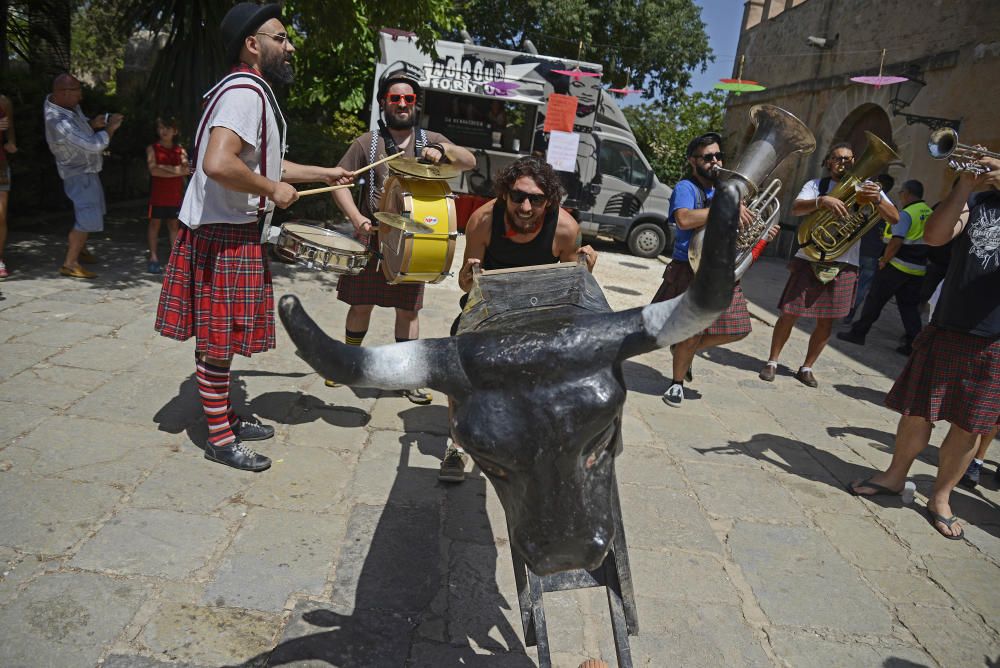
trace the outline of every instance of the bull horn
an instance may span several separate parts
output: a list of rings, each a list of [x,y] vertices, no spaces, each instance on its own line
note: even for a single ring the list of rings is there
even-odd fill
[[[469,389],[470,385],[461,364],[454,339],[439,339],[417,340],[376,347],[349,346],[331,338],[310,318],[295,295],[284,295],[279,302],[279,316],[300,356],[324,378],[349,386],[394,390],[427,387],[453,395]]]
[[[742,189],[747,186],[735,178],[719,184],[716,188],[709,213],[704,240],[704,253],[697,272],[690,286],[683,294],[668,301],[651,304],[641,309],[644,333],[655,339],[656,347],[662,347],[685,340],[707,328],[730,304],[734,285],[735,244],[738,233],[740,206],[743,198]]]

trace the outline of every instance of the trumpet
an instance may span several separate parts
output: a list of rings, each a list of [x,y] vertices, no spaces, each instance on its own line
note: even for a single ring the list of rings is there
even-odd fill
[[[931,133],[928,142],[928,151],[933,159],[941,160],[948,159],[948,166],[955,171],[969,172],[978,176],[991,170],[977,162],[980,157],[988,157],[1000,159],[1000,153],[990,151],[963,144],[958,141],[958,134],[953,128],[943,127]]]
[[[782,161],[793,153],[809,154],[815,149],[816,143],[813,134],[799,119],[789,112],[776,106],[763,104],[752,107],[750,111],[751,121],[755,127],[755,133],[734,170],[719,169],[721,179],[736,179],[744,184],[745,204],[754,221],[739,233],[736,244],[735,276],[737,281],[753,262],[752,249],[762,240],[777,221],[780,209],[778,195],[782,184],[780,180],[773,178],[763,190],[759,187]],[[691,236],[688,249],[688,258],[692,269],[697,272],[703,250],[704,227]]]

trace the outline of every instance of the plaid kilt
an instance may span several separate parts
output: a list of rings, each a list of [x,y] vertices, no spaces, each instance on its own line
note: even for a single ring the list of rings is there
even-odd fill
[[[972,433],[985,434],[1000,422],[1000,341],[948,330],[929,324],[912,343],[913,352],[885,400],[885,406],[904,415],[920,416],[932,422],[944,420]]]
[[[394,285],[387,283],[385,276],[374,254],[361,273],[355,276],[343,275],[339,277],[337,287],[337,299],[351,305],[373,305],[414,311],[418,311],[422,308],[424,289],[424,283],[405,283]],[[378,251],[378,235],[372,234],[369,243],[369,250]]]
[[[745,296],[739,283],[734,286],[733,297],[729,306],[703,333],[707,334],[728,335],[748,335],[752,330],[749,313]],[[681,294],[687,290],[694,278],[694,272],[688,262],[673,261],[665,269],[661,285],[652,299],[652,303],[669,300]]]
[[[751,320],[746,299],[740,284],[738,282],[734,287],[732,300],[728,308],[703,332],[707,335],[747,336],[752,330]]]
[[[234,354],[248,356],[275,348],[274,304],[271,273],[260,243],[260,233],[256,224],[209,224],[193,230],[182,224],[166,269],[154,328],[163,336],[183,341],[195,336],[196,351],[217,359],[230,359]]]
[[[663,276],[663,281],[652,299],[651,303],[655,303],[671,299],[681,294],[686,291],[693,279],[694,273],[689,262],[673,260],[665,269]]]
[[[793,258],[787,267],[791,273],[778,304],[778,309],[786,314],[816,318],[842,318],[848,314],[855,301],[858,273],[858,268],[852,265],[842,264],[839,273],[833,281],[823,284],[815,276],[810,262],[799,258]]]

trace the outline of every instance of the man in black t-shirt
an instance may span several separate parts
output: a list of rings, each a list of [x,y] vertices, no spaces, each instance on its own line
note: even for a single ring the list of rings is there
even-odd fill
[[[863,496],[900,493],[913,461],[928,444],[933,422],[946,419],[951,426],[940,448],[938,473],[925,510],[933,527],[946,538],[957,540],[965,533],[950,508],[950,494],[972,460],[979,435],[990,433],[1000,421],[1000,160],[983,157],[979,162],[990,171],[977,177],[965,172],[945,199],[927,220],[924,239],[929,245],[940,246],[954,240],[954,248],[938,305],[931,321],[913,343],[913,353],[885,400],[887,406],[901,413],[892,461],[888,469],[865,480],[852,482],[847,489],[853,494]]]
[[[483,205],[470,216],[465,232],[466,244],[463,264],[458,277],[460,287],[466,294],[473,288],[473,267],[480,266],[485,270],[535,266],[563,262],[575,262],[579,255],[584,254],[588,268],[592,273],[598,254],[590,245],[580,247],[582,238],[578,224],[569,213],[560,207],[563,189],[558,176],[551,166],[540,158],[528,156],[517,160],[501,171],[496,178],[497,197]],[[464,478],[465,461],[460,446],[452,441],[448,447],[440,468],[439,479],[446,482],[461,482]],[[458,321],[457,317],[451,329],[452,337],[457,333]],[[467,297],[463,296],[460,305],[464,306]]]

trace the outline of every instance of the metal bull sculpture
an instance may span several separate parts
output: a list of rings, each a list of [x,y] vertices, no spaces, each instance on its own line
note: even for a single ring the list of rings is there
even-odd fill
[[[539,310],[538,318],[513,318],[517,322],[447,338],[422,340],[370,348],[347,346],[328,337],[308,316],[295,296],[287,295],[280,300],[280,317],[301,355],[321,376],[352,386],[386,389],[427,386],[452,396],[455,406],[452,429],[456,438],[491,481],[506,512],[512,547],[535,573],[546,575],[570,569],[593,569],[602,564],[614,536],[611,487],[614,483],[614,456],[621,450],[621,419],[626,390],[621,365],[625,359],[681,341],[706,328],[730,303],[734,282],[734,259],[740,202],[746,193],[746,184],[732,180],[718,186],[710,211],[701,267],[688,291],[673,300],[619,312],[591,313],[572,307]]]

